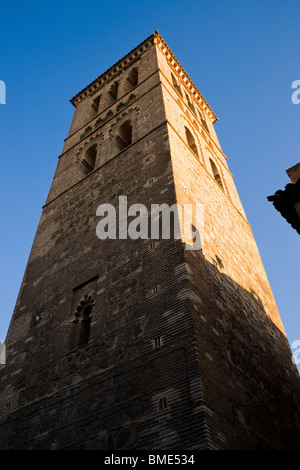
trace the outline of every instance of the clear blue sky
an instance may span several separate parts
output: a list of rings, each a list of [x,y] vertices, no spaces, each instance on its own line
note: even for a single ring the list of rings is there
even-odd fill
[[[0,105],[1,207],[1,228],[0,237],[1,275],[0,339],[4,340],[17,297],[35,233],[61,151],[71,123],[73,109],[69,99],[157,29],[220,119],[215,127],[250,223],[290,342],[300,339],[299,290],[299,235],[292,229],[267,200],[267,196],[284,187],[290,181],[284,171],[300,161],[300,105],[291,103],[292,81],[300,79],[299,45],[300,41],[300,0],[243,0],[151,1],[54,1],[1,2],[0,51],[0,79],[5,81],[7,89],[7,105]]]

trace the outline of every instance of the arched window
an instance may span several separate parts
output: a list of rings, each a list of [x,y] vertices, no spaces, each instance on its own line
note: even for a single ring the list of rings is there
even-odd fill
[[[121,151],[127,147],[132,143],[132,128],[131,121],[127,120],[120,126],[117,132],[116,139],[116,144],[119,151]]]
[[[204,127],[209,134],[210,134],[210,132],[207,124],[205,120],[202,120],[203,127]]]
[[[97,152],[97,144],[95,144],[90,147],[87,150],[84,155],[84,157],[81,162],[81,168],[83,172],[84,176],[90,173],[94,169],[96,160]]]
[[[199,116],[203,126],[206,130],[209,134],[210,133],[206,122],[200,110],[198,109]]]
[[[111,86],[108,93],[109,97],[109,100],[111,104],[117,100],[118,94],[118,90],[119,84],[120,83],[116,82],[111,85]]]
[[[173,86],[182,97],[182,92],[180,86],[177,81],[177,80],[173,74],[172,72],[171,74],[172,82]]]
[[[138,70],[137,68],[133,68],[129,73],[127,77],[127,81],[129,84],[129,89],[134,87],[137,86],[138,82]]]
[[[70,349],[73,349],[81,347],[87,344],[89,340],[90,335],[91,313],[93,308],[94,302],[91,296],[85,294],[85,296],[77,307],[72,322],[72,327],[70,336],[69,341],[69,345]]]
[[[210,157],[210,162],[212,171],[214,178],[221,188],[224,190],[224,189],[221,177],[218,169],[216,165],[212,159]]]
[[[185,92],[187,102],[190,109],[193,113],[194,114],[196,115],[195,108],[193,104],[190,99],[189,95],[186,93]]]
[[[195,141],[195,140],[192,134],[187,127],[185,127],[185,131],[187,143],[188,145],[195,155],[199,156],[198,153],[197,147]]]
[[[101,96],[100,94],[98,97],[97,95],[97,97],[93,99],[91,106],[94,112],[97,114],[98,112]]]

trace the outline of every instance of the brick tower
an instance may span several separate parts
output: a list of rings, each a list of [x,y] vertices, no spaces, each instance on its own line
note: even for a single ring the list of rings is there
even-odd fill
[[[70,100],[76,110],[42,214],[6,339],[6,365],[0,366],[0,448],[5,449],[102,449],[108,450],[140,449],[299,449],[299,378],[286,337],[254,239],[213,126],[216,116],[157,31]],[[191,207],[194,237],[200,236],[200,247],[194,249],[183,236],[128,237],[127,224],[137,220],[140,212],[125,214],[133,204],[143,204],[150,214],[150,204]],[[99,222],[105,220],[98,207],[115,207],[115,220],[122,221],[115,236],[99,237]],[[107,216],[107,225],[114,233],[114,219]],[[157,212],[156,221],[163,223],[162,212]],[[193,209],[203,207],[201,216]]]

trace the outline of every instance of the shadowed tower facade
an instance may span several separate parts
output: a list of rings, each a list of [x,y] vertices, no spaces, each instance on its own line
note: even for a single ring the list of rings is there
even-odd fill
[[[40,220],[6,339],[6,364],[0,366],[0,449],[299,449],[299,378],[279,314],[250,228],[214,128],[216,116],[160,35],[156,32],[71,99],[75,112]],[[165,237],[161,230],[158,236],[142,236],[141,224],[152,204],[190,208],[194,239],[201,242],[194,247],[187,235]],[[162,224],[166,213],[156,212],[156,223]],[[176,222],[178,213],[170,211],[170,219]],[[104,222],[110,236],[103,238]]]

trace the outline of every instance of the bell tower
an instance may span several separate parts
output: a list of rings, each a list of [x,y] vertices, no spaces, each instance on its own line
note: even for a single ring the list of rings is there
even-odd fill
[[[0,366],[0,449],[93,449],[106,450],[299,449],[299,378],[279,314],[248,222],[214,128],[217,117],[161,36],[155,32],[71,99],[75,112],[42,213],[6,339],[6,364]],[[183,229],[186,217],[192,230],[187,234]],[[162,230],[164,221],[169,221],[170,232]],[[187,209],[182,220],[178,208]]]

